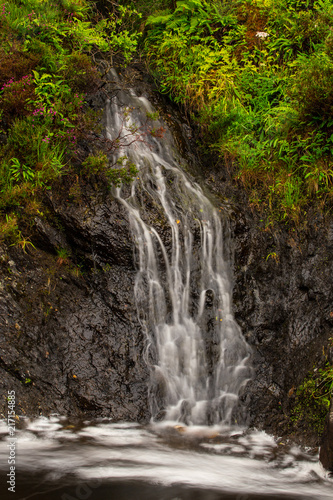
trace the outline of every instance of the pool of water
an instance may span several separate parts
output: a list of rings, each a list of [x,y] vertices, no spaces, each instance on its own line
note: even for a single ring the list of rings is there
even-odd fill
[[[15,434],[15,494],[2,487],[1,499],[75,500],[142,500],[202,500],[235,499],[239,500],[270,499],[333,499],[333,481],[329,479],[319,463],[317,454],[277,440],[263,432],[232,427],[212,427],[196,426],[188,427],[172,422],[142,426],[130,423],[116,423],[106,420],[90,422],[73,422],[64,417],[55,416],[50,418],[21,419]],[[8,434],[6,423],[2,422],[0,428],[0,458],[2,478],[9,472],[8,455],[12,438]]]

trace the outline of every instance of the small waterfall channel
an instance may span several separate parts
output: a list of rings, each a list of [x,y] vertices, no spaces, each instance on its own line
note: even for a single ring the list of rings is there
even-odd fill
[[[139,97],[132,90],[128,92],[120,91],[107,103],[107,136],[112,142],[117,138],[122,145],[114,158],[114,162],[125,157],[137,167],[138,173],[131,186],[117,187],[115,195],[127,209],[135,243],[138,270],[135,287],[135,295],[139,318],[147,336],[147,361],[152,373],[150,396],[153,417],[194,424],[231,423],[234,409],[241,391],[249,377],[250,370],[248,366],[250,351],[232,314],[232,289],[230,275],[229,231],[226,218],[221,223],[222,208],[216,209],[204,194],[200,186],[185,173],[186,163],[177,151],[173,137],[167,125],[157,117],[158,113],[145,97]]]

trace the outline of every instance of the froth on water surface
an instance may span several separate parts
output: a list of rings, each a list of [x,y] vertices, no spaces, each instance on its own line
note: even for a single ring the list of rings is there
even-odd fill
[[[21,419],[20,428],[17,432],[17,488],[14,499],[34,498],[43,500],[104,499],[208,500],[227,499],[249,500],[256,499],[331,499],[333,485],[326,477],[315,455],[305,452],[294,446],[276,442],[272,437],[262,432],[227,426],[186,426],[172,421],[144,426],[128,423],[113,423],[107,420],[92,422],[72,422],[67,419],[54,416],[50,419],[40,418],[35,420]],[[6,474],[8,436],[4,424],[0,429],[1,436],[0,449],[1,473]],[[1,499],[14,498],[11,493],[4,490]]]

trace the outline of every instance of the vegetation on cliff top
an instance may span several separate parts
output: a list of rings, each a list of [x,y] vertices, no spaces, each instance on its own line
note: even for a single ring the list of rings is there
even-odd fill
[[[323,210],[331,210],[333,194],[333,166],[332,159],[333,123],[333,2],[328,0],[200,0],[143,2],[139,0],[134,4],[146,16],[144,50],[150,69],[163,92],[167,93],[177,102],[181,103],[201,126],[203,148],[208,147],[222,158],[235,180],[243,184],[249,192],[250,203],[265,210],[276,220],[301,220],[311,205]]]
[[[107,1],[63,0],[48,2],[41,0],[4,1],[0,10],[0,201],[1,235],[16,242],[20,234],[18,220],[32,221],[34,215],[41,213],[43,193],[62,177],[72,178],[72,191],[77,198],[79,188],[76,176],[90,175],[78,145],[97,127],[98,117],[85,103],[87,95],[94,93],[102,81],[95,62],[98,53],[109,59],[119,52],[125,64],[135,55],[144,57],[161,90],[183,106],[200,127],[202,147],[223,161],[234,180],[245,185],[252,205],[266,211],[273,220],[298,221],[306,216],[309,206],[331,211],[333,196],[333,174],[332,153],[333,131],[333,2],[329,0],[155,0],[120,0],[117,5]],[[108,169],[104,161],[101,171],[105,174]]]
[[[87,159],[87,148],[81,147],[87,139],[92,150],[97,147],[99,135],[98,124],[101,117],[86,104],[87,98],[95,93],[101,85],[101,76],[96,67],[95,58],[106,54],[108,58],[120,52],[125,62],[129,60],[137,45],[139,36],[137,32],[131,33],[128,29],[136,15],[134,9],[119,7],[118,14],[105,19],[96,9],[95,3],[84,0],[60,0],[52,2],[43,0],[5,1],[0,10],[0,238],[27,248],[29,229],[36,215],[42,217],[47,209],[43,203],[46,191],[65,178],[69,187],[69,198],[78,198],[80,194],[80,181],[96,174],[103,175],[111,183],[130,178],[134,171],[133,166],[126,163],[111,173],[107,157],[97,150]]]

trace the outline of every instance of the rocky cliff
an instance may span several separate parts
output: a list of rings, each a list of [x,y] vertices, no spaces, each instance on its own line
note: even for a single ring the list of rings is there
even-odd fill
[[[1,245],[0,364],[2,393],[1,412],[5,417],[7,391],[16,390],[18,414],[32,415],[56,413],[76,416],[95,417],[106,416],[118,420],[148,421],[150,417],[148,398],[149,370],[144,360],[145,337],[137,317],[133,294],[135,274],[134,247],[126,214],[121,204],[96,180],[80,186],[80,198],[69,196],[69,186],[64,181],[46,197],[47,217],[37,218],[31,232],[32,245],[22,247]],[[199,174],[198,162],[193,160],[195,148],[192,132],[187,123],[170,104],[161,101],[154,95],[153,99],[162,116],[174,131],[177,144],[192,167],[192,174],[213,193],[216,201],[222,202],[231,219],[234,251],[234,313],[245,337],[252,348],[253,379],[249,383],[242,397],[246,410],[248,423],[280,436],[296,438],[306,444],[316,444],[317,439],[312,430],[291,426],[290,414],[297,388],[314,364],[322,362],[328,355],[333,322],[333,302],[331,282],[333,259],[333,221],[318,215],[309,216],[308,223],[298,229],[281,226],[267,230],[257,213],[250,208],[243,189],[232,182],[223,167],[202,166]],[[131,81],[142,94],[152,97],[152,92],[143,73],[136,71]],[[104,91],[95,96],[92,106],[102,107],[107,95]]]

